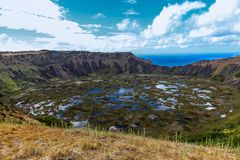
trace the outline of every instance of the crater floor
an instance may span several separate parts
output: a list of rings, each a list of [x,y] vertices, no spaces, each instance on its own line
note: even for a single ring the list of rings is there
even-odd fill
[[[157,137],[161,134],[180,132],[187,135],[195,134],[199,132],[204,132],[211,128],[212,129],[219,127],[228,122],[230,118],[235,117],[239,115],[240,100],[239,91],[232,88],[207,79],[199,79],[190,77],[174,76],[152,75],[92,75],[72,80],[59,80],[55,79],[43,84],[33,85],[11,96],[11,103],[17,107],[21,108],[35,116],[51,115],[70,123],[76,127],[82,127],[88,125],[114,130],[126,130],[131,129],[137,131],[145,131],[146,134]]]

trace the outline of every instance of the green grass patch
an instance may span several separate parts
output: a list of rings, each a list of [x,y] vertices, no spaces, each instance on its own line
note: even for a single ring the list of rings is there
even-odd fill
[[[214,80],[221,82],[224,82],[225,78],[221,75],[217,75],[213,77],[213,81]]]
[[[240,73],[236,74],[238,75],[235,75],[236,78],[240,78]]]
[[[14,92],[20,90],[20,88],[15,81],[11,78],[10,77],[1,75],[0,80],[0,85],[5,91],[10,92]]]
[[[52,127],[59,127],[64,128],[69,127],[72,125],[68,123],[67,123],[62,120],[61,120],[54,116],[41,116],[43,117],[39,117],[36,119],[45,125]]]

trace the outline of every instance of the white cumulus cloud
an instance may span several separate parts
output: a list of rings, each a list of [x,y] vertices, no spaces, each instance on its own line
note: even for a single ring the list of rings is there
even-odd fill
[[[221,47],[225,45],[232,46],[240,46],[240,0],[216,0],[208,9],[204,3],[199,1],[191,2],[187,1],[181,4],[174,4],[163,7],[161,11],[144,30],[140,25],[140,21],[130,18],[125,18],[114,26],[118,32],[114,34],[109,33],[104,36],[98,36],[94,33],[100,30],[106,28],[100,24],[81,24],[66,18],[66,10],[50,0],[0,0],[0,27],[12,31],[29,31],[36,34],[33,39],[29,40],[20,39],[12,34],[2,32],[0,35],[0,50],[22,50],[45,49],[79,50],[102,51],[124,51],[145,48],[143,47],[160,49],[163,48],[185,48],[197,46],[199,48],[212,45]],[[123,13],[126,15],[135,15],[139,13],[131,9]],[[99,19],[107,17],[102,13],[98,13],[91,18]],[[137,0],[125,0],[123,1],[132,4],[136,4]],[[194,12],[200,9],[205,9],[200,12]]]
[[[238,0],[233,0],[229,1],[225,0],[216,0],[216,2],[210,7],[208,12],[202,14],[197,17],[196,22],[198,26],[202,26],[214,24],[220,24],[228,20],[232,19],[235,14],[235,11],[237,14],[237,10],[240,6],[240,1]]]
[[[6,34],[1,34],[1,50],[16,50],[39,49],[59,49],[82,50],[109,51],[117,50],[121,51],[130,49],[136,47],[129,45],[131,44],[137,44],[132,42],[136,40],[135,35],[128,35],[120,36],[118,41],[116,35],[110,36],[96,36],[93,34],[91,32],[100,28],[102,26],[94,24],[81,25],[73,21],[67,20],[65,17],[65,13],[64,9],[60,7],[55,3],[49,0],[5,0],[0,0],[0,27],[2,27],[13,30],[22,30],[31,31],[50,36],[46,37],[38,36],[30,43],[26,41],[19,41],[15,38],[10,36]],[[104,16],[100,13],[96,14],[96,18],[100,18]],[[127,46],[126,43],[130,43]]]
[[[206,41],[212,43],[227,42],[232,42],[237,44],[240,38],[240,16],[239,12],[240,8],[240,1],[238,0],[233,0],[229,1],[223,0],[216,0],[216,2],[211,5],[207,11],[199,15],[196,15],[192,17],[193,24],[191,24],[191,30],[189,33],[188,38],[195,38],[195,40],[202,41]]]
[[[0,34],[0,50],[2,51],[6,51],[13,50],[11,51],[26,50],[32,50],[36,49],[37,46],[31,45],[33,46],[29,46],[26,42],[18,40],[16,40],[12,38],[6,34],[2,33],[4,34]]]
[[[182,16],[183,16],[190,11],[195,9],[199,9],[205,7],[205,4],[200,2],[186,2],[181,5],[177,4],[175,5],[171,5],[167,7],[164,7],[160,14],[154,19],[152,24],[147,27],[142,33],[142,35],[146,38],[150,38],[163,35],[164,34],[169,32],[179,25],[181,22],[181,20]]]
[[[208,47],[212,45],[217,46],[220,48],[225,45],[238,47],[240,43],[240,0],[233,0],[229,1],[225,0],[217,0],[208,8],[203,12],[197,12],[189,16],[184,18],[182,17],[191,11],[204,8],[207,6],[203,3],[198,1],[192,2],[187,2],[180,4],[171,5],[164,7],[160,14],[154,19],[152,24],[147,27],[141,34],[143,38],[147,39],[146,45],[149,45],[156,49],[165,48],[171,48],[175,47],[182,48],[194,47],[201,48]]]
[[[135,30],[140,27],[140,26],[136,20],[132,20],[128,18],[127,18],[125,19],[124,19],[119,23],[116,25],[117,29],[121,31],[128,31]]]

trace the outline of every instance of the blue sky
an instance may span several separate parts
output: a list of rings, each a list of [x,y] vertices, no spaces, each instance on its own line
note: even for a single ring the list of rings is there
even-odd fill
[[[82,50],[111,52],[116,51],[132,51],[136,53],[150,54],[165,53],[209,53],[232,52],[238,52],[240,48],[240,0],[187,0],[89,0],[7,0],[0,0],[0,50],[37,50],[42,49],[65,50]]]

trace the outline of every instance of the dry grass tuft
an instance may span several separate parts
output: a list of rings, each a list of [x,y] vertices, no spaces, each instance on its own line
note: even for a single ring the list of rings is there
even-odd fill
[[[27,159],[32,160],[74,160],[120,160],[195,160],[234,160],[240,158],[240,154],[236,150],[223,149],[212,147],[205,147],[192,145],[188,144],[157,140],[131,135],[126,135],[119,133],[111,133],[80,129],[64,129],[54,128],[32,125],[22,125],[0,124],[0,160],[23,160]]]

